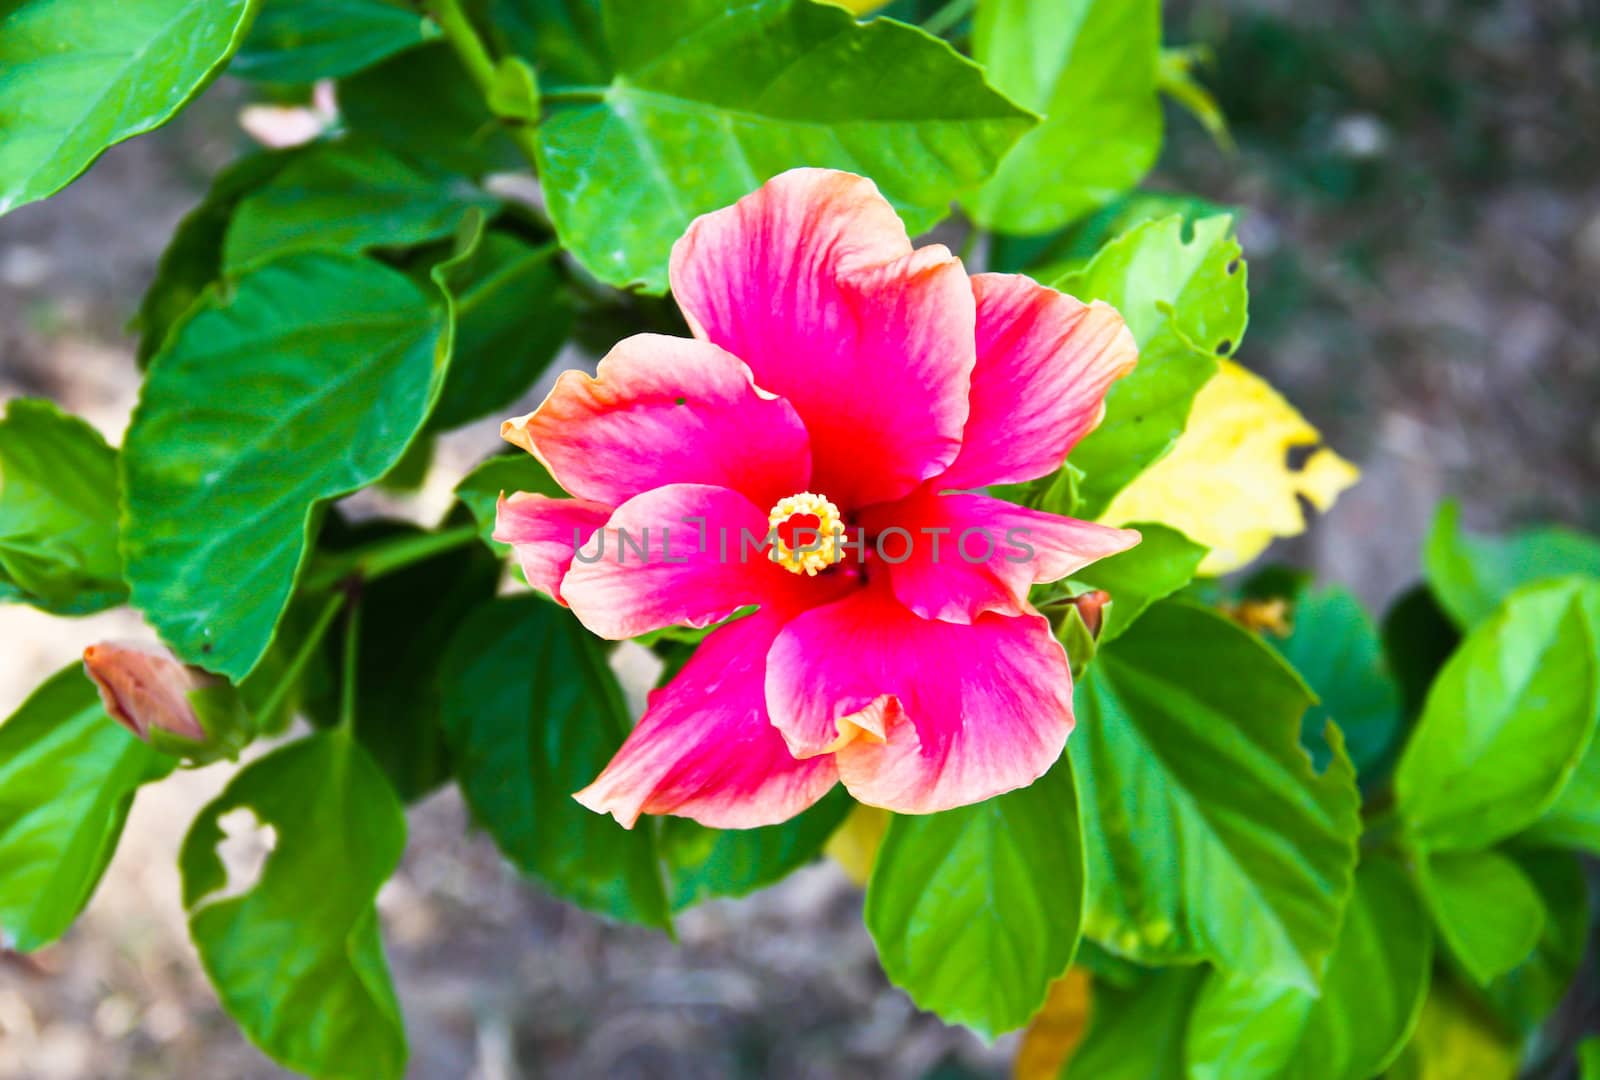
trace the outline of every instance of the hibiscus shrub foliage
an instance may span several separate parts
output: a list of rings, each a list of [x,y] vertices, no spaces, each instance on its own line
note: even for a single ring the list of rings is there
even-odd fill
[[[1240,571],[1357,478],[1302,415],[1233,357],[1246,331],[1247,271],[1229,209],[1141,188],[1170,120],[1227,132],[1184,47],[1162,41],[1159,0],[897,0],[881,11],[781,0],[12,0],[0,20],[0,212],[53,195],[112,145],[165,123],[223,72],[259,99],[246,124],[266,144],[224,169],[174,235],[136,320],[143,387],[121,449],[47,400],[10,401],[0,422],[0,598],[69,618],[128,603],[149,621],[149,645],[86,644],[85,662],[47,679],[0,728],[0,933],[8,949],[35,951],[60,937],[92,896],[139,790],[181,768],[233,760],[231,781],[190,827],[179,864],[191,935],[222,1005],[268,1056],[311,1077],[399,1077],[408,1047],[373,900],[404,852],[407,804],[454,784],[508,861],[540,887],[601,916],[668,930],[686,907],[763,888],[828,851],[865,883],[865,921],[887,974],[918,1006],[988,1037],[1023,1028],[1019,1072],[1102,1077],[1501,1076],[1570,1055],[1582,1027],[1551,1022],[1590,939],[1583,853],[1600,853],[1600,543],[1562,530],[1474,536],[1446,504],[1422,553],[1427,578],[1375,622],[1348,590],[1282,569]],[[514,446],[451,481],[453,507],[436,523],[381,516],[426,481],[438,437],[492,418]],[[1032,538],[1018,559],[949,554],[973,524]],[[770,535],[754,562],[717,556],[706,525]],[[222,857],[241,822],[272,842],[253,875]],[[946,556],[894,558],[881,543],[902,525],[914,545],[945,529]],[[623,542],[656,526],[633,558],[578,559],[580,540]],[[535,411],[507,421],[562,354],[570,368]]]

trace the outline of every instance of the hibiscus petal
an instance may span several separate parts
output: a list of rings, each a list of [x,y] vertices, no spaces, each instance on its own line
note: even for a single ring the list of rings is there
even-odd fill
[[[761,545],[769,529],[766,513],[737,491],[708,485],[674,484],[641,494],[622,504],[579,554],[561,584],[562,594],[582,623],[598,636],[613,639],[629,638],[671,625],[706,626],[730,616],[743,606],[782,603],[807,607],[804,596],[829,597],[833,574],[813,579],[791,573],[772,562]]]
[[[565,605],[559,585],[574,560],[574,554],[608,519],[611,510],[606,505],[579,499],[558,499],[537,493],[517,492],[508,497],[502,495],[498,503],[493,539],[511,545],[530,585]]]
[[[901,606],[884,587],[868,587],[840,601],[799,615],[781,633],[768,656],[766,695],[771,718],[795,754],[803,756],[834,748],[841,779],[859,801],[904,813],[929,813],[972,803],[1031,783],[1058,759],[1073,725],[1070,673],[1065,653],[1042,616],[980,615],[970,626],[923,619]],[[867,716],[883,728],[881,740],[858,724]]]
[[[975,300],[962,263],[940,245],[912,252],[902,223],[870,180],[844,172],[801,168],[780,175],[731,207],[700,217],[674,247],[670,270],[674,293],[694,333],[748,362],[759,385],[791,401],[810,433],[814,472],[810,487],[846,509],[903,496],[954,461],[966,417],[969,380],[975,362]]]
[[[807,434],[793,406],[756,388],[749,369],[740,359],[708,342],[646,333],[623,340],[599,363],[595,378],[579,371],[564,372],[537,411],[503,424],[502,437],[538,456],[561,486],[573,495],[615,506],[642,492],[671,483],[703,483],[739,490],[763,507],[804,488],[812,472]]]
[[[882,546],[890,558],[905,558],[886,567],[894,594],[903,605],[925,618],[968,624],[985,611],[1015,616],[1032,612],[1027,599],[1031,585],[1059,580],[1100,559],[1128,549],[1139,542],[1139,533],[1021,507],[995,498],[973,494],[938,495],[925,488],[906,500],[869,510],[861,519],[869,534],[891,527],[905,529],[910,538],[886,537]]]
[[[787,619],[783,612],[760,612],[718,629],[705,639],[687,665],[667,686],[652,693],[645,716],[595,782],[575,795],[579,802],[597,812],[613,814],[622,825],[631,828],[641,813],[681,815],[716,828],[750,828],[784,821],[818,801],[837,781],[837,769],[829,756],[796,761],[768,719],[763,686],[766,652]]]
[[[977,306],[977,363],[971,379],[971,409],[960,454],[938,484],[943,490],[1031,480],[1058,469],[1073,446],[1100,422],[1109,385],[1132,369],[1137,359],[1137,344],[1118,311],[1099,301],[1088,305],[1021,275],[979,274],[971,278]]]

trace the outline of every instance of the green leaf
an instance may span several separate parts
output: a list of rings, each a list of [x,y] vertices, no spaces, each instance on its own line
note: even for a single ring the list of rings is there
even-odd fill
[[[125,500],[123,549],[134,600],[181,658],[239,680],[251,670],[268,646],[306,552],[313,506],[373,482],[398,461],[434,402],[449,358],[449,325],[445,312],[406,277],[367,259],[312,252],[289,257],[247,274],[226,297],[215,290],[171,336],[150,367],[122,457]]]
[[[76,662],[45,680],[0,727],[0,943],[26,953],[58,939],[87,904],[116,847],[136,790],[144,783],[163,777],[174,767],[174,760],[149,748],[104,713],[96,689]]]
[[[0,600],[17,599],[58,615],[86,614],[119,604],[127,597],[117,545],[117,455],[95,428],[44,400],[20,398],[10,401],[0,419]]]
[[[837,787],[815,805],[785,823],[751,829],[723,830],[704,827],[687,818],[665,817],[661,820],[660,843],[671,881],[671,907],[676,912],[713,897],[739,897],[773,883],[821,856],[825,844],[849,813],[854,804],[842,787]]]
[[[284,1067],[314,1076],[397,1078],[402,1074],[407,1053],[403,1023],[383,953],[374,901],[379,889],[397,867],[405,845],[405,817],[393,792],[365,751],[346,735],[330,733],[295,741],[246,766],[196,820],[184,842],[179,859],[191,939],[223,1006],[252,1041]],[[217,848],[232,834],[229,822],[251,817],[261,840],[270,829],[271,851],[254,882],[232,881]]]
[[[5,5],[5,31],[0,37],[0,113],[6,119],[0,144],[0,214],[50,195],[72,181],[110,146],[164,124],[218,72],[238,46],[254,12],[256,0],[12,0]]]
[[[559,267],[559,248],[553,244],[534,247],[504,232],[488,232],[470,257],[450,269],[449,284],[457,299],[457,326],[451,370],[439,402],[429,420],[430,430],[446,430],[507,409],[520,398],[555,358],[573,326],[573,312]]]
[[[1529,845],[1577,848],[1600,856],[1600,738],[1592,737],[1587,750],[1555,799],[1535,823],[1520,835],[1519,841]]]
[[[1134,548],[1092,564],[1075,575],[1074,581],[1109,592],[1113,602],[1107,611],[1098,640],[1103,644],[1121,635],[1151,604],[1176,592],[1190,582],[1208,549],[1190,540],[1179,531],[1157,523],[1135,523],[1133,527],[1141,533],[1143,539]]]
[[[226,234],[223,251],[224,268],[233,275],[245,268],[301,251],[360,252],[373,247],[398,247],[451,235],[470,207],[492,212],[497,201],[461,177],[417,168],[379,144],[357,138],[319,144],[299,156],[239,201]]]
[[[540,169],[550,213],[564,244],[596,277],[611,284],[664,292],[669,248],[698,214],[730,204],[779,172],[800,165],[836,167],[870,176],[896,206],[913,209],[917,225],[930,226],[959,191],[985,179],[1001,156],[1032,124],[1032,118],[988,86],[979,67],[920,30],[884,18],[860,25],[843,9],[806,0],[676,0],[606,0],[604,25],[616,75],[598,101],[560,105],[540,127]]]
[[[357,667],[355,733],[405,803],[418,801],[451,777],[451,763],[442,723],[441,663],[444,650],[470,615],[494,599],[502,564],[480,544],[421,560],[362,586]],[[429,535],[413,525],[377,520],[351,530],[334,552],[371,542]],[[306,703],[314,722],[329,728],[339,720],[338,687],[329,684],[324,693]],[[329,671],[342,671],[344,633],[332,633],[324,639],[324,661]]]
[[[599,644],[569,612],[526,593],[479,609],[462,627],[446,654],[441,673],[444,719],[460,786],[476,820],[491,833],[503,854],[522,871],[538,876],[555,894],[603,914],[651,926],[670,927],[668,907],[651,827],[625,830],[611,818],[587,810],[570,796],[595,778],[620,746],[630,724],[622,698]]]
[[[1580,1080],[1600,1080],[1600,1036],[1592,1036],[1583,1040],[1577,1048],[1580,1070]]]
[[[1351,592],[1339,587],[1304,592],[1295,604],[1291,635],[1283,640],[1269,638],[1321,700],[1303,717],[1301,739],[1320,770],[1332,757],[1322,735],[1330,719],[1337,724],[1358,774],[1365,781],[1379,777],[1394,751],[1401,724],[1399,692],[1387,670],[1376,626]]]
[[[487,102],[493,114],[512,123],[536,125],[540,120],[540,96],[536,72],[527,62],[517,57],[505,57],[497,64],[492,85],[487,97]]]
[[[1428,917],[1401,867],[1389,860],[1370,856],[1357,871],[1355,891],[1318,997],[1296,988],[1246,976],[1218,972],[1209,977],[1196,1002],[1187,1033],[1188,1076],[1193,1080],[1247,1080],[1250,1076],[1286,1080],[1377,1076],[1400,1053],[1415,1027],[1427,994],[1432,962],[1432,935]]]
[[[1531,1035],[1553,1014],[1566,995],[1584,957],[1588,938],[1590,902],[1583,866],[1577,858],[1566,852],[1525,852],[1513,856],[1522,871],[1539,892],[1546,915],[1542,933],[1532,955],[1516,967],[1484,988],[1484,996],[1496,1013],[1523,1037]]]
[[[1313,992],[1332,948],[1350,890],[1359,828],[1354,774],[1337,735],[1330,732],[1334,761],[1319,777],[1298,742],[1300,719],[1313,697],[1292,670],[1257,637],[1209,610],[1170,600],[1154,604],[1126,634],[1104,647],[1076,691],[1078,727],[1068,745],[1080,786],[1090,870],[1088,934],[1103,945],[1140,963],[1167,964],[1211,959],[1224,970],[1284,982]]]
[[[1413,843],[1432,850],[1486,847],[1531,825],[1558,796],[1589,744],[1600,703],[1600,661],[1596,644],[1600,622],[1600,582],[1574,578],[1526,586],[1510,596],[1497,614],[1476,628],[1452,657],[1436,681],[1395,773],[1396,802]]]
[[[1515,968],[1531,954],[1543,934],[1546,912],[1539,892],[1513,860],[1494,850],[1428,853],[1417,858],[1417,881],[1441,936],[1468,974],[1482,986]]]
[[[566,497],[566,493],[559,487],[542,464],[533,455],[520,451],[496,455],[484,461],[459,482],[455,490],[456,497],[468,508],[479,527],[480,535],[498,551],[509,551],[509,546],[491,542],[490,537],[494,529],[499,496],[519,491],[538,492],[554,498]]]
[[[142,301],[134,326],[139,332],[138,364],[143,369],[164,343],[169,332],[196,303],[206,288],[222,276],[222,243],[239,201],[269,180],[305,151],[297,149],[279,152],[259,152],[238,159],[216,176],[202,203],[183,218],[161,258],[155,278]]]
[[[1157,91],[1157,62],[1160,49],[1160,0],[982,0],[974,25],[973,56],[989,70],[997,86],[1019,103],[1046,115],[1043,123],[1023,137],[1003,159],[994,177],[967,203],[978,223],[987,228],[1023,234],[1048,232],[1090,212],[1136,184],[1155,162],[1162,140],[1162,113]]]
[[[1050,235],[1024,237],[995,234],[990,245],[990,269],[997,272],[1026,272],[1040,281],[1052,281],[1086,267],[1102,247],[1120,235],[1146,222],[1179,214],[1187,224],[1224,213],[1242,219],[1242,211],[1195,196],[1167,191],[1135,190],[1118,197],[1088,217]]]
[[[1504,539],[1474,536],[1461,530],[1459,504],[1452,500],[1441,503],[1422,553],[1427,580],[1443,607],[1462,629],[1469,629],[1493,613],[1503,599],[1516,588],[1529,582],[1575,574],[1600,575],[1600,540],[1556,526],[1526,530]]]
[[[1085,270],[1057,280],[1054,287],[1085,300],[1103,299],[1121,311],[1140,347],[1140,360],[1132,373],[1113,384],[1107,397],[1105,420],[1072,451],[1072,463],[1087,474],[1080,488],[1080,516],[1095,518],[1133,478],[1168,452],[1184,430],[1195,395],[1217,370],[1216,356],[1232,354],[1242,338],[1247,320],[1247,274],[1229,216],[1221,215],[1187,224],[1176,215],[1138,226],[1106,246]]]
[[[1073,1080],[1182,1080],[1186,1076],[1184,1037],[1194,1002],[1206,978],[1206,968],[1194,966],[1170,968],[1149,974],[1126,988],[1097,976],[1093,984],[1089,1027],[1084,1039],[1061,1074]]]
[[[921,1007],[988,1036],[1023,1026],[1042,1005],[1050,985],[1069,965],[1081,935],[1085,871],[1077,801],[1070,764],[1064,759],[1030,786],[977,804],[930,815],[894,817],[885,836],[867,890],[865,918],[886,974]]]
[[[265,0],[263,9],[228,69],[230,74],[249,79],[285,83],[304,83],[349,75],[393,55],[441,36],[435,23],[402,4],[384,0]]]
[[[479,177],[490,171],[527,168],[527,162],[508,137],[504,126],[489,110],[483,96],[447,43],[429,44],[392,58],[339,83],[338,98],[341,117],[352,133],[375,140],[411,160],[433,168]]]

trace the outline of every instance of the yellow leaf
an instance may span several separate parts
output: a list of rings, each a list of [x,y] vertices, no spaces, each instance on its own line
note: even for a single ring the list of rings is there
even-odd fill
[[[857,885],[865,886],[869,878],[890,819],[890,812],[876,807],[857,805],[830,838],[825,847],[825,853],[836,861]]]
[[[1307,527],[1298,496],[1324,512],[1360,476],[1357,468],[1325,446],[1314,450],[1299,470],[1290,469],[1289,450],[1320,445],[1320,433],[1265,381],[1232,361],[1221,360],[1219,371],[1196,396],[1186,430],[1171,452],[1117,495],[1100,519],[1107,522],[1158,521],[1172,526],[1212,549],[1198,569],[1202,575],[1217,575],[1239,568],[1257,557],[1277,537],[1297,535]]]
[[[887,4],[890,0],[824,0],[824,1],[846,9],[858,17],[863,16]]]
[[[1417,1028],[1408,1044],[1387,1074],[1395,1080],[1511,1080],[1518,1070],[1515,1051],[1499,1034],[1491,1021],[1453,985],[1436,981],[1423,1007]]]
[[[1013,1068],[1014,1080],[1053,1080],[1081,1043],[1087,1028],[1091,998],[1091,980],[1086,970],[1074,967],[1053,983],[1043,1006],[1023,1034]]]

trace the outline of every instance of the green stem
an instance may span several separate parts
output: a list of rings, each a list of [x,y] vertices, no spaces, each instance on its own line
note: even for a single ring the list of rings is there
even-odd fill
[[[540,98],[544,103],[591,103],[603,101],[608,91],[608,87],[598,86],[568,86],[552,88],[547,90],[541,89]]]
[[[960,22],[974,8],[976,0],[950,0],[920,25],[927,33],[937,36],[941,36]]]
[[[360,615],[361,608],[358,597],[352,596],[346,611],[345,635],[343,646],[340,698],[339,731],[343,734],[353,736],[355,731],[357,676]]]
[[[353,577],[363,581],[371,581],[442,553],[477,542],[478,532],[476,525],[463,525],[435,532],[412,534],[383,540],[339,554],[315,569],[308,577],[303,587],[306,592],[318,592],[333,588]]]
[[[428,0],[428,10],[484,97],[486,104],[493,101],[497,67],[496,63],[458,0]],[[534,128],[520,123],[507,123],[506,130],[533,168],[537,172],[537,140]]]
[[[269,696],[256,711],[257,723],[264,723],[266,718],[272,718],[299,684],[312,656],[316,652],[333,620],[345,604],[346,596],[341,592],[329,597],[323,608]]]

